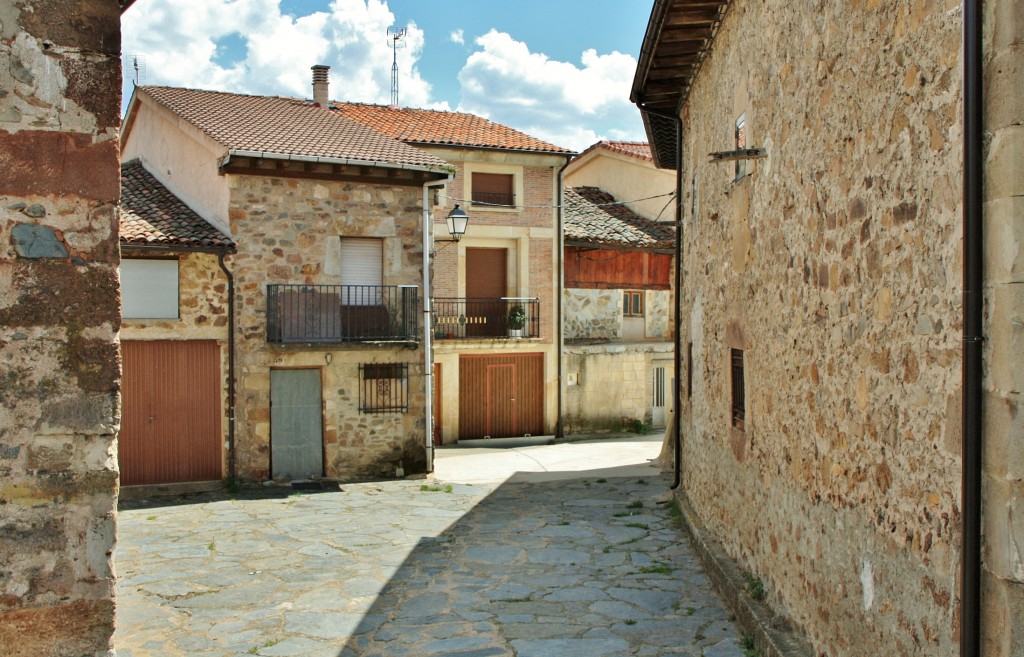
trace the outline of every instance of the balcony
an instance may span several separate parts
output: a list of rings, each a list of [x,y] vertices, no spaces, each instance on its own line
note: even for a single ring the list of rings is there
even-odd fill
[[[409,341],[418,339],[418,288],[412,286],[274,285],[267,286],[267,341],[273,343],[334,343],[378,341]]]
[[[433,330],[436,339],[510,339],[539,337],[540,313],[539,299],[534,298],[434,298],[432,302]]]

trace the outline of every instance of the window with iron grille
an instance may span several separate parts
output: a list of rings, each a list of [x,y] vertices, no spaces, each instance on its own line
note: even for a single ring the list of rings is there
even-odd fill
[[[623,299],[623,315],[630,317],[642,317],[644,314],[643,302],[644,298],[644,293],[640,291],[625,291]]]
[[[408,412],[408,363],[388,363],[386,364],[363,364],[359,366],[360,392],[359,407],[360,413],[367,414],[401,413]]]
[[[514,179],[513,174],[505,174],[472,172],[472,202],[476,204],[506,207],[515,206]]]
[[[743,350],[737,349],[731,349],[732,405],[732,426],[741,430],[744,430],[745,416],[745,398]]]

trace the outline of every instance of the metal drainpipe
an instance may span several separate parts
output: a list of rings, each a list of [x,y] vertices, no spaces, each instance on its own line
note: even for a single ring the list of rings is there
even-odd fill
[[[429,190],[433,187],[443,187],[454,179],[454,175],[450,173],[447,179],[440,181],[430,181],[422,185],[422,242],[423,260],[422,277],[423,299],[423,327],[425,402],[425,427],[426,473],[434,472],[433,461],[433,390],[432,321],[430,278],[432,263],[432,217]]]
[[[564,437],[564,362],[564,329],[563,325],[564,311],[564,292],[565,288],[564,269],[564,187],[563,174],[573,158],[568,156],[565,163],[559,170],[556,178],[557,188],[556,192],[557,210],[557,234],[556,238],[557,250],[557,274],[558,278],[556,310],[557,315],[556,328],[558,386],[557,395],[557,415],[555,436],[557,440]]]
[[[227,277],[228,311],[228,464],[229,480],[234,483],[236,478],[235,429],[236,390],[235,381],[235,338],[234,281],[232,273],[228,270],[224,262],[225,252],[218,252],[218,264]]]
[[[963,162],[963,290],[962,419],[962,498],[961,611],[960,657],[977,657],[980,653],[982,477],[983,417],[983,314],[984,310],[983,191],[983,57],[981,0],[963,0],[964,135]]]
[[[675,257],[674,314],[675,331],[673,355],[675,384],[673,398],[674,429],[673,434],[674,458],[674,480],[670,487],[671,491],[677,489],[681,483],[681,450],[682,444],[681,423],[680,382],[682,374],[682,359],[680,346],[682,318],[681,299],[682,258],[683,214],[682,194],[683,177],[682,118],[677,114],[669,114],[647,108],[639,101],[636,107],[649,114],[670,119],[676,123],[676,173],[675,244],[674,259]]]

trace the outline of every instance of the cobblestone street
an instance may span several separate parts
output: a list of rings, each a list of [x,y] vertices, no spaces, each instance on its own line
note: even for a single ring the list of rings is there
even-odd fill
[[[552,657],[641,655],[645,656],[742,657],[739,633],[675,523],[666,494],[669,481],[646,462],[656,456],[660,441],[640,438],[501,450],[440,450],[436,480],[346,484],[336,491],[259,490],[123,503],[117,559],[119,585],[115,644],[119,657],[151,655],[384,656],[422,655]],[[507,475],[488,476],[490,466],[517,470]],[[588,469],[568,470],[568,462]]]

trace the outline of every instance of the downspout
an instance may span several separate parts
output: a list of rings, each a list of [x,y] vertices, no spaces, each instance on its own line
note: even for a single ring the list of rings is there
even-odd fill
[[[425,400],[425,435],[426,473],[434,472],[433,419],[433,375],[432,340],[432,318],[430,278],[433,257],[432,232],[433,224],[429,190],[433,187],[443,187],[454,179],[454,175],[450,173],[446,179],[439,181],[429,181],[423,184],[422,191],[422,240],[423,262],[422,272],[423,306],[423,329]]]
[[[565,163],[559,170],[556,177],[557,189],[556,193],[557,209],[557,271],[558,281],[557,285],[556,322],[557,364],[558,381],[557,402],[557,415],[555,436],[557,440],[564,437],[564,385],[565,381],[564,364],[564,329],[563,325],[565,284],[564,273],[564,172],[574,156],[566,157]]]
[[[228,478],[233,485],[236,481],[235,425],[236,397],[235,374],[235,339],[234,280],[232,273],[227,269],[224,260],[226,253],[221,250],[218,254],[218,264],[227,277],[228,313],[228,440]]]
[[[981,0],[963,0],[964,135],[963,170],[963,274],[962,433],[962,501],[961,608],[960,657],[978,657],[980,653],[981,575],[983,404],[983,317],[984,308],[983,194],[983,57]]]
[[[649,114],[673,120],[676,125],[676,148],[675,159],[676,183],[675,232],[674,255],[675,262],[674,283],[674,320],[675,330],[673,356],[674,377],[673,406],[674,421],[673,438],[674,457],[673,462],[673,482],[670,487],[671,491],[677,489],[681,483],[681,450],[682,446],[681,390],[680,381],[683,374],[681,348],[680,349],[682,318],[682,286],[683,190],[683,139],[682,118],[677,114],[669,114],[645,107],[642,102],[636,102],[637,106],[640,110]]]

